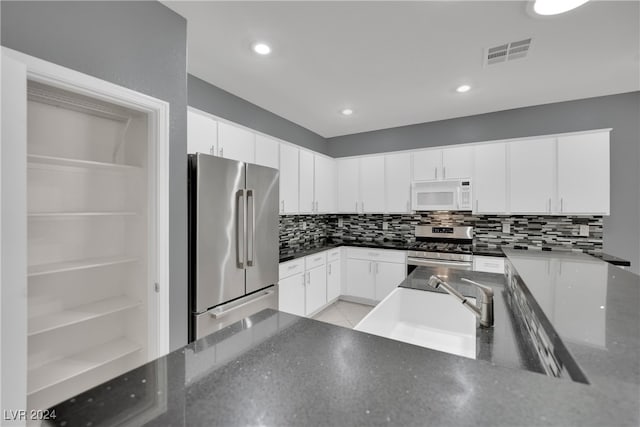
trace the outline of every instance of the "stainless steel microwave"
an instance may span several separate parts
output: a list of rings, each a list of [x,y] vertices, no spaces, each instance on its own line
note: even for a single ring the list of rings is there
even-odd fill
[[[451,210],[468,211],[472,210],[472,187],[470,179],[457,179],[455,180],[431,181],[416,181],[412,183],[412,191],[411,198],[412,210],[417,211]]]

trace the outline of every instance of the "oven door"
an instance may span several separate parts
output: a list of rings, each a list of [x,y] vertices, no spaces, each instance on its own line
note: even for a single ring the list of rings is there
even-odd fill
[[[459,261],[439,260],[423,258],[409,257],[407,259],[407,275],[409,275],[413,270],[419,266],[435,267],[436,268],[452,268],[464,270],[473,270],[473,263],[470,261]]]

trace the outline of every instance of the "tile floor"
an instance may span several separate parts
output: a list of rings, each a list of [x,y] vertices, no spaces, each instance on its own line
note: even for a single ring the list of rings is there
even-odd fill
[[[313,319],[331,324],[348,328],[352,328],[370,312],[375,307],[339,300],[334,303],[313,317]]]

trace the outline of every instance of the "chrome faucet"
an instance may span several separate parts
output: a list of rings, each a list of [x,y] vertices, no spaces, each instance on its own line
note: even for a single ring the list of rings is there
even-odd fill
[[[450,294],[460,300],[462,304],[475,314],[479,318],[479,322],[481,327],[489,328],[493,326],[494,322],[493,301],[493,289],[488,286],[464,278],[460,279],[477,287],[481,292],[478,300],[480,307],[477,306],[470,301],[464,296],[450,285],[433,274],[428,281],[428,284],[435,289],[441,287]]]

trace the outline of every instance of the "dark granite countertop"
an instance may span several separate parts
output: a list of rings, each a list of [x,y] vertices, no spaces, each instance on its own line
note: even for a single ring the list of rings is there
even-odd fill
[[[544,425],[638,425],[640,421],[640,316],[640,277],[584,255],[576,258],[567,253],[559,258],[569,257],[562,272],[577,270],[589,277],[591,270],[580,267],[593,263],[605,265],[606,275],[586,282],[606,287],[604,339],[596,345],[584,341],[568,342],[568,347],[589,377],[591,384],[568,381],[529,371],[501,366],[495,359],[475,360],[456,356],[272,310],[266,310],[107,382],[56,406],[56,425],[149,425],[153,426],[306,425]],[[534,287],[543,282],[526,271],[541,259],[553,263],[557,254],[538,251],[506,251],[507,257]],[[555,305],[561,314],[566,306],[591,306],[594,302],[588,297],[598,290],[585,288],[584,292],[573,288],[572,297]],[[581,322],[581,311],[569,310]]]
[[[550,323],[568,351],[590,383],[599,385],[617,383],[630,385],[636,389],[636,402],[640,401],[640,276],[606,263],[586,254],[571,252],[518,251],[505,249],[505,254],[534,301],[534,309],[539,311],[543,321]],[[640,404],[636,410],[640,412]]]
[[[476,360],[483,360],[499,366],[523,369],[544,374],[544,370],[540,363],[538,356],[524,325],[518,316],[514,316],[513,303],[506,287],[504,274],[471,271],[445,267],[418,267],[398,286],[430,292],[447,293],[443,290],[435,289],[427,284],[428,279],[433,275],[438,276],[467,297],[479,298],[477,287],[465,283],[461,279],[466,278],[491,287],[494,291],[494,328],[476,328]]]
[[[279,262],[285,262],[296,259],[341,246],[345,246],[399,250],[411,250],[411,242],[386,240],[370,241],[342,240],[332,239],[320,239],[300,246],[281,248]],[[474,244],[472,248],[472,255],[498,257],[505,257],[503,249],[509,249],[539,251],[564,252],[571,252],[564,248],[547,247],[532,249],[522,245],[504,246],[491,246],[480,244]],[[631,266],[630,261],[604,253],[589,253],[593,256],[611,264],[619,266]]]

